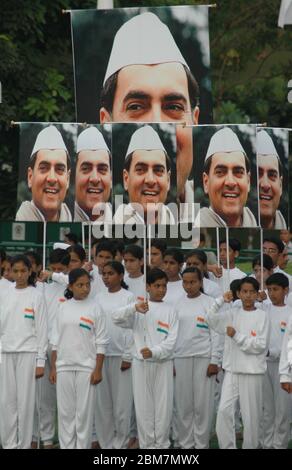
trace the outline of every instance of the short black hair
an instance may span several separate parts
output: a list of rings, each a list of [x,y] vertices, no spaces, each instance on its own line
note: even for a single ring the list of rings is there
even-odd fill
[[[263,267],[268,270],[272,270],[274,266],[272,259],[268,254],[263,254]],[[253,260],[252,263],[252,267],[259,266],[257,265],[261,266],[261,255],[257,255]]]
[[[29,258],[33,259],[33,260],[37,266],[43,265],[42,264],[42,259],[40,255],[35,251],[31,250],[29,250],[23,253],[23,254]]]
[[[157,248],[163,255],[167,248],[167,244],[165,240],[164,239],[160,239],[156,238],[151,241],[151,246]]]
[[[193,256],[197,257],[199,261],[206,265],[207,261],[207,257],[206,253],[202,250],[198,249],[195,249],[188,252],[185,257],[185,261],[187,261],[187,259]]]
[[[202,283],[203,281],[203,276],[201,272],[198,268],[194,267],[189,267],[185,268],[181,275],[183,276],[188,273],[192,273],[197,274],[198,278]]]
[[[281,273],[273,273],[272,275],[267,278],[266,283],[267,286],[276,285],[282,287],[283,289],[289,287],[289,280],[287,276],[285,274]]]
[[[180,249],[176,248],[167,248],[163,254],[163,257],[168,256],[166,255],[173,257],[174,260],[179,264],[183,264],[184,260],[183,252]]]
[[[281,240],[274,237],[269,237],[264,239],[263,243],[267,242],[272,243],[277,246],[279,253],[282,253],[284,251],[285,247],[285,245]]]
[[[127,156],[124,162],[124,168],[128,173],[130,170],[130,169],[133,157],[134,151]],[[167,171],[170,171],[171,169],[171,161],[167,153],[165,153],[166,167]]]
[[[229,249],[230,247],[233,251],[237,251],[240,252],[241,248],[241,244],[239,240],[234,238],[229,238]],[[221,239],[219,243],[219,247],[222,244],[227,243],[226,239]]]
[[[63,264],[62,262],[64,258],[67,254],[67,251],[63,249],[59,248],[57,248],[52,251],[49,256],[49,263],[52,264],[59,263]]]
[[[38,152],[35,152],[32,156],[29,161],[28,167],[32,169],[33,171],[36,161]],[[66,154],[67,158],[67,170],[69,171],[71,167],[71,161],[69,153],[65,150],[64,150]]]
[[[250,276],[243,277],[245,278],[240,279],[240,282],[238,287],[238,291],[240,291],[242,287],[243,284],[247,283],[252,285],[257,292],[259,291],[260,287],[259,283],[255,278]]]
[[[139,260],[143,259],[143,250],[141,246],[132,244],[130,245],[129,245],[125,248],[124,255],[126,254],[130,254],[131,255],[135,258],[139,259]]]
[[[147,272],[146,281],[148,285],[150,285],[154,283],[158,280],[162,279],[166,279],[167,282],[168,280],[167,276],[165,272],[158,268],[154,268],[152,269],[151,269]]]
[[[85,261],[86,257],[86,253],[84,249],[81,245],[77,244],[76,245],[72,245],[66,249],[66,250],[68,254],[73,253],[75,253],[79,258],[81,262]]]
[[[106,251],[112,254],[113,258],[116,256],[116,248],[113,241],[105,240],[96,245],[95,254],[97,256],[99,252],[104,251]]]
[[[205,160],[203,168],[203,172],[207,174],[209,174],[212,161],[213,154],[207,160]],[[250,172],[251,165],[250,162],[249,158],[244,153],[245,163],[247,173]]]
[[[79,239],[78,235],[74,234],[76,233],[70,232],[68,233],[66,233],[65,236],[68,240],[73,242],[75,244],[79,243]]]
[[[238,300],[238,298],[237,293],[240,288],[241,279],[234,279],[230,284],[230,289],[232,293],[233,297],[233,301]]]
[[[111,75],[106,81],[101,91],[100,100],[100,107],[103,107],[111,114],[113,110],[113,105],[117,86],[119,70]],[[190,102],[192,110],[199,105],[199,86],[197,81],[194,76],[188,68],[184,64],[183,66],[186,73],[188,85],[188,90]]]

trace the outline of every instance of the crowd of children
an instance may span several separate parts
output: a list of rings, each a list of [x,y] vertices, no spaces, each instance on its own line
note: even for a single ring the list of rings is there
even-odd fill
[[[92,262],[88,262],[85,250],[77,243],[53,250],[49,257],[49,269],[43,272],[39,255],[31,251],[9,259],[10,267],[7,271],[6,254],[0,250],[1,271],[0,284],[0,330],[1,352],[0,375],[0,434],[2,448],[37,448],[41,440],[43,448],[52,449],[56,433],[56,414],[58,440],[61,448],[84,448],[121,449],[129,448],[164,449],[171,447],[205,449],[209,447],[213,421],[216,416],[216,432],[220,448],[236,448],[236,420],[241,421],[243,429],[243,448],[288,448],[292,411],[292,308],[291,277],[277,265],[285,246],[279,239],[269,238],[264,241],[264,255],[255,257],[252,263],[253,272],[249,276],[235,266],[241,247],[237,239],[221,240],[219,244],[220,263],[209,264],[205,251],[197,249],[185,253],[177,248],[168,248],[165,240],[153,239],[147,256],[148,266],[143,264],[143,249],[138,243],[126,246],[114,240],[95,240],[92,247]]]

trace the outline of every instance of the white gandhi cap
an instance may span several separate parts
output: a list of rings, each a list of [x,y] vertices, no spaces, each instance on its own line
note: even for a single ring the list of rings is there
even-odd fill
[[[140,128],[134,132],[131,138],[125,158],[133,152],[137,150],[162,150],[166,155],[166,151],[163,145],[157,132],[151,126],[147,125]]]
[[[228,127],[224,127],[215,133],[212,137],[210,141],[208,149],[206,154],[205,161],[213,155],[213,154],[217,153],[242,152],[245,156],[246,154],[236,134]]]
[[[77,140],[77,155],[80,151],[89,150],[105,150],[109,153],[109,150],[107,145],[101,132],[95,127],[89,127],[80,133]]]
[[[40,150],[55,150],[59,149],[64,150],[68,155],[68,152],[65,144],[61,134],[54,125],[52,125],[47,127],[40,131],[36,139],[30,158],[31,158]]]
[[[65,250],[71,246],[71,245],[64,243],[60,242],[56,242],[53,244],[53,248],[54,250],[57,249],[63,249]]]
[[[131,65],[152,65],[164,63],[177,62],[182,64],[188,67],[168,27],[153,13],[147,12],[134,17],[122,25],[116,34],[113,44],[104,80],[104,83],[112,75],[124,67]]]
[[[257,132],[257,154],[266,155],[274,155],[278,157],[279,157],[278,153],[271,137],[265,130],[261,130]]]

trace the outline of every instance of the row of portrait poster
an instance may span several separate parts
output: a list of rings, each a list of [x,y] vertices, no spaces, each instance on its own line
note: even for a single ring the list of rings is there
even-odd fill
[[[200,125],[192,127],[165,122],[160,124],[138,123],[121,123],[88,125],[73,123],[20,123],[20,138],[18,194],[16,221],[45,221],[66,222],[99,221],[120,224],[133,224],[145,218],[151,209],[153,216],[152,223],[171,224],[179,222],[190,222],[199,227],[261,227],[267,229],[284,229],[288,227],[289,199],[288,177],[289,131],[285,129],[264,128],[253,125]]]

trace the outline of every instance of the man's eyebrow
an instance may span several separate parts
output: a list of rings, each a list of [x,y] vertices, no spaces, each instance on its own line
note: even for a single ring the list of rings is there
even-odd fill
[[[228,166],[223,164],[217,164],[214,169],[214,170],[221,169],[228,169]],[[233,167],[232,170],[244,169],[244,170],[246,169],[244,165],[237,165]]]
[[[185,96],[183,94],[177,93],[170,93],[163,96],[163,101],[182,101],[186,104],[187,104],[187,100]]]
[[[151,98],[149,94],[147,94],[141,90],[133,90],[129,92],[128,92],[123,99],[124,103],[125,102],[131,99],[139,99],[144,100],[149,99]]]

